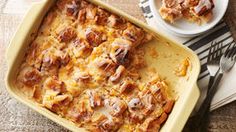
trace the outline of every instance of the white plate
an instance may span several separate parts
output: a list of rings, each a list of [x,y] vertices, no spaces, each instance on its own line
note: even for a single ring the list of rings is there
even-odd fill
[[[205,32],[206,31],[207,31],[213,27],[221,20],[225,13],[228,6],[228,4],[229,0],[213,0],[215,5],[214,9],[213,10],[213,19],[209,22],[205,24],[199,25],[195,23],[191,23],[185,20],[181,19],[172,24],[172,23],[167,22],[161,18],[160,13],[159,15],[159,10],[162,4],[161,0],[150,0],[150,7],[153,14],[156,20],[159,21],[163,25],[169,30],[175,34],[179,35],[180,36],[184,36],[188,37],[191,36],[195,36]]]

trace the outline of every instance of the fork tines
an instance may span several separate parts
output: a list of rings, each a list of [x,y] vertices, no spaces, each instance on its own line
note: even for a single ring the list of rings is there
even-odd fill
[[[209,54],[207,59],[208,63],[209,61],[214,59],[215,58],[219,57],[223,54],[222,50],[223,50],[222,46],[223,48],[223,43],[222,42],[218,43],[219,42],[213,42],[213,40],[209,49]]]
[[[231,43],[227,48],[225,53],[225,57],[233,57],[231,58],[235,59],[236,49],[236,44],[235,43]]]

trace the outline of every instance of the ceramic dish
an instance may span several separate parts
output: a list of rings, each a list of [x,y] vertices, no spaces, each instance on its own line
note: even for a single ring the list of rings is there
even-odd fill
[[[121,11],[114,8],[100,1],[94,0],[89,0],[90,2],[103,8],[113,13],[121,16],[140,27],[154,36],[153,40],[143,46],[144,50],[152,49],[156,49],[159,55],[155,60],[153,57],[147,55],[145,58],[147,60],[147,64],[157,69],[160,76],[166,78],[170,87],[174,90],[176,94],[177,100],[172,111],[164,125],[161,129],[161,131],[170,132],[175,131],[177,132],[182,130],[196,103],[199,97],[199,90],[196,84],[200,69],[200,65],[199,60],[196,54],[192,51],[186,47],[170,39],[155,31],[150,27],[134,18]],[[6,86],[9,93],[15,98],[24,104],[38,112],[46,117],[59,124],[72,131],[85,131],[85,129],[79,127],[75,124],[70,121],[60,117],[57,115],[24,96],[24,94],[17,88],[15,83],[17,72],[26,52],[27,47],[34,38],[36,32],[39,27],[44,16],[56,0],[46,0],[42,2],[34,5],[26,16],[11,42],[6,55],[9,69],[6,76]],[[183,77],[179,77],[175,75],[174,71],[181,61],[187,58],[189,59],[190,65],[187,76]],[[141,72],[145,73],[145,70]]]
[[[191,23],[186,20],[181,19],[172,24],[167,22],[161,18],[160,13],[159,15],[159,10],[162,4],[161,0],[150,0],[149,3],[151,10],[156,20],[160,22],[166,28],[170,31],[174,33],[176,35],[183,37],[189,37],[196,36],[205,32],[214,27],[223,17],[227,9],[229,0],[220,1],[222,0],[214,0],[215,8],[214,6],[213,13],[213,19],[209,22],[205,24],[199,25],[195,23]]]

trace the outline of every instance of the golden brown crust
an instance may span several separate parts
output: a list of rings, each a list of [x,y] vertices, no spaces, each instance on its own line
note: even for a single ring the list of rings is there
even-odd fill
[[[66,28],[61,31],[60,30],[59,37],[59,41],[62,42],[68,42],[74,38],[76,37],[76,33],[73,28],[69,27],[70,28]]]
[[[160,129],[160,126],[166,119],[164,114],[159,120],[159,116],[165,112],[170,114],[173,104],[171,98],[167,94],[168,87],[165,82],[159,79],[154,82],[141,82],[140,77],[139,70],[146,66],[144,57],[145,53],[139,46],[151,40],[152,36],[147,33],[142,29],[129,22],[123,18],[113,14],[84,0],[58,0],[55,6],[50,10],[45,18],[37,36],[29,47],[26,58],[21,66],[16,83],[23,92],[28,93],[27,96],[33,99],[46,108],[90,131],[117,131],[121,128],[123,131],[130,130],[136,131],[143,130],[149,130],[149,128]],[[158,125],[153,126],[152,123],[160,120]],[[139,124],[144,124],[139,128]],[[153,86],[152,90],[149,88]],[[139,87],[146,87],[142,89]]]

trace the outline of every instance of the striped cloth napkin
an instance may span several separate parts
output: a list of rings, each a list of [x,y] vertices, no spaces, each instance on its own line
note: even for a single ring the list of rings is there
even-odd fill
[[[233,38],[229,28],[223,20],[218,23],[214,28],[203,34],[195,37],[189,38],[184,38],[176,36],[175,35],[170,33],[165,27],[163,27],[161,23],[156,20],[152,13],[151,9],[149,5],[149,0],[140,0],[140,1],[139,5],[142,10],[148,24],[157,30],[157,31],[162,33],[169,37],[174,39],[187,46],[194,51],[199,56],[201,63],[201,72],[198,79],[198,85],[200,89],[201,93],[201,96],[196,106],[195,110],[197,110],[202,102],[206,95],[206,91],[208,86],[209,78],[209,73],[206,66],[208,53],[209,53],[209,48],[211,44],[212,40],[214,42],[222,42],[223,44],[224,49],[230,44],[235,42]],[[218,108],[235,100],[236,100],[236,64],[233,69],[228,73],[226,73],[222,79],[220,85],[219,83],[219,88],[215,96],[212,101],[211,107],[211,111]]]

